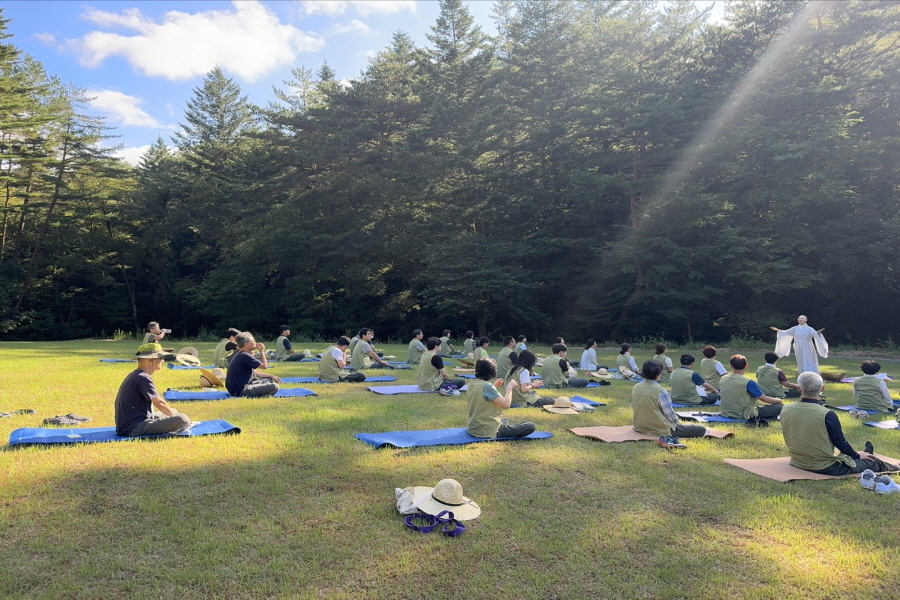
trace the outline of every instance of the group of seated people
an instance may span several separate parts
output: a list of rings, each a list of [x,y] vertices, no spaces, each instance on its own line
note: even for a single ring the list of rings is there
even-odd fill
[[[744,420],[780,418],[783,436],[789,451],[791,465],[804,470],[828,475],[841,476],[870,470],[875,472],[898,471],[900,467],[883,462],[873,454],[874,450],[868,441],[866,451],[857,451],[846,441],[836,412],[822,405],[820,397],[824,389],[824,381],[817,372],[800,373],[796,384],[789,383],[772,369],[777,358],[772,352],[765,355],[767,363],[757,371],[758,382],[744,376],[749,362],[740,353],[731,357],[732,372],[720,377],[720,415]],[[656,360],[645,361],[641,370],[642,382],[636,384],[632,391],[633,427],[637,432],[657,437],[657,444],[667,448],[686,448],[680,439],[706,436],[706,426],[681,424],[671,404],[697,395],[696,386],[706,386],[711,391],[716,389],[692,371],[693,357],[686,353],[681,359],[682,367],[672,372],[672,395],[659,383],[666,367]],[[862,366],[865,376],[856,381],[865,380],[859,392],[854,388],[858,403],[862,394],[887,413],[895,409],[883,381],[875,376],[881,367],[873,361],[865,361]],[[798,401],[784,406],[784,388],[797,391]]]
[[[825,385],[819,373],[802,372],[794,385],[776,365],[779,356],[772,352],[765,353],[765,364],[756,369],[756,381],[747,377],[748,360],[738,353],[730,357],[731,374],[715,359],[716,351],[711,345],[704,348],[700,374],[694,371],[695,357],[685,352],[674,369],[665,344],[658,344],[653,359],[646,361],[638,372],[643,379],[632,388],[633,428],[640,433],[656,436],[658,445],[668,448],[685,448],[680,438],[704,437],[706,426],[681,424],[672,403],[703,406],[719,403],[721,416],[750,421],[780,418],[783,435],[794,467],[829,475],[845,475],[869,470],[880,472],[900,470],[876,458],[869,442],[865,451],[856,451],[845,439],[837,415],[819,402]],[[535,431],[535,423],[511,424],[501,416],[504,408],[550,405],[555,401],[537,396],[538,388],[585,387],[588,380],[577,377],[566,356],[567,348],[560,337],[551,348],[552,355],[543,361],[543,379],[534,379],[537,356],[512,337],[507,335],[496,361],[488,355],[489,337],[477,339],[467,331],[464,348],[473,352],[475,379],[467,383],[468,433],[477,438],[525,437]],[[119,388],[115,403],[116,433],[125,437],[181,432],[192,426],[191,419],[169,406],[156,389],[152,376],[170,355],[158,343],[166,333],[155,321],[136,355],[139,367],[127,376]],[[225,386],[231,396],[270,396],[279,390],[280,378],[263,371],[268,367],[264,345],[256,342],[252,334],[231,328],[214,351],[214,364],[227,366]],[[324,381],[365,381],[362,369],[389,364],[371,346],[374,330],[364,327],[352,341],[343,335],[320,356],[319,378]],[[409,345],[409,363],[418,364],[417,387],[425,391],[447,391],[447,395],[457,395],[467,381],[450,375],[443,361],[444,338],[430,337],[422,344],[423,332],[417,328]],[[860,365],[864,375],[853,382],[853,393],[860,411],[894,413],[895,408],[877,362],[867,360]],[[622,344],[616,366],[638,371],[628,344]],[[596,368],[596,342],[589,340],[582,355],[582,368]],[[289,328],[282,326],[277,343],[284,357],[296,356],[287,340]],[[785,407],[785,390],[801,399]],[[351,354],[351,371],[347,373],[346,352]],[[660,384],[669,382],[671,393]]]

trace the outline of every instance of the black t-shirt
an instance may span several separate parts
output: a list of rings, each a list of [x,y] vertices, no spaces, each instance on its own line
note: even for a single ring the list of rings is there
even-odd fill
[[[439,370],[445,367],[441,357],[436,354],[431,359],[431,365],[435,368]]]
[[[159,396],[151,376],[142,370],[138,369],[129,374],[121,384],[115,400],[115,411],[116,433],[121,436],[127,436],[136,425],[152,417],[152,407],[151,398]]]
[[[244,388],[251,380],[253,376],[253,370],[259,367],[263,363],[247,352],[237,352],[232,358],[228,366],[226,377],[226,388],[230,395],[236,397],[240,395]]]

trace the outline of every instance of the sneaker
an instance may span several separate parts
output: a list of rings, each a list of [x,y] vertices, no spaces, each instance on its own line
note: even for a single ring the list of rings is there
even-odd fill
[[[75,421],[82,422],[92,421],[93,418],[80,416],[74,413],[69,413],[63,416],[66,418],[71,419]]]
[[[862,473],[859,481],[861,486],[865,489],[874,491],[875,487],[875,482],[876,476],[874,472],[870,469],[866,469]]]
[[[685,449],[688,447],[679,441],[681,440],[674,436],[660,436],[657,441],[657,444],[662,447],[669,449]]]
[[[854,408],[850,412],[851,418],[856,419],[861,419],[868,418],[869,414],[867,411]]]
[[[875,491],[880,494],[886,494],[900,492],[900,486],[889,477],[885,475],[883,475],[875,479]]]
[[[50,418],[45,418],[43,421],[43,425],[68,426],[76,425],[80,425],[82,421],[77,421],[73,419],[63,416],[57,416]]]
[[[453,388],[447,388],[443,387],[438,390],[440,395],[445,396],[460,396],[460,390]]]
[[[871,454],[874,453],[874,447],[871,441],[866,441],[864,447],[864,451]]]

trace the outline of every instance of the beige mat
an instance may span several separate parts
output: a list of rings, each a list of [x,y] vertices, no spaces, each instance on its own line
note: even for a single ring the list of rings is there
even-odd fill
[[[454,371],[462,373],[474,373],[476,369],[472,368],[454,367]]]
[[[616,427],[604,426],[581,427],[571,428],[568,430],[577,435],[593,438],[608,443],[614,443],[630,441],[656,441],[657,437],[636,432],[630,425]],[[722,439],[727,438],[734,437],[734,433],[732,432],[707,428],[705,437],[710,437]]]
[[[823,480],[850,477],[859,477],[859,473],[842,476],[833,476],[820,474],[807,471],[794,467],[789,464],[790,457],[779,457],[777,458],[753,459],[723,459],[726,463],[760,476],[766,478],[781,482],[785,482],[793,480]],[[876,457],[890,464],[900,464],[899,460],[875,453]]]

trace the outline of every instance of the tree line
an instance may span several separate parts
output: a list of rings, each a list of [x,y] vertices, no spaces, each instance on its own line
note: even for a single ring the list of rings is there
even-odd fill
[[[900,335],[900,318],[893,309],[900,297],[900,111],[900,5],[888,2],[815,2],[731,0],[720,25],[690,2],[497,0],[492,8],[498,35],[485,35],[460,0],[444,0],[424,48],[400,30],[355,79],[340,82],[326,62],[315,71],[298,66],[268,106],[255,106],[220,69],[212,70],[195,90],[173,139],[156,141],[135,169],[111,157],[102,142],[112,134],[101,119],[84,116],[85,92],[50,75],[9,41],[9,21],[2,21],[0,56],[0,199],[0,336],[4,339],[70,338],[119,329],[139,331],[152,319],[186,336],[233,326],[268,333],[283,321],[297,331],[328,337],[369,326],[383,336],[409,337],[411,330],[473,329],[480,335],[527,334],[529,338],[725,340],[732,336],[766,337],[768,325],[788,326],[800,311],[838,343],[872,343]]]

